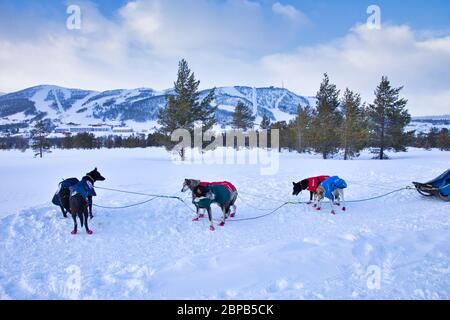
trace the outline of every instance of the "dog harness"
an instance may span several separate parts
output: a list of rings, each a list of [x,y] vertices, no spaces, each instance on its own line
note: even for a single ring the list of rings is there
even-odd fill
[[[314,193],[316,192],[319,185],[324,181],[330,177],[324,175],[324,176],[320,176],[308,178],[308,186],[307,190],[312,192]]]
[[[334,197],[333,192],[337,189],[343,189],[347,188],[347,184],[344,180],[337,176],[333,176],[325,180],[320,184],[324,189],[325,190],[324,195],[327,199],[334,200]]]

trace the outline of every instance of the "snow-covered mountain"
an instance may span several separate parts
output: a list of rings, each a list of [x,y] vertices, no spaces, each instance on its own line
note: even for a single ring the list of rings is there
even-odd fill
[[[166,101],[165,96],[172,90],[157,91],[147,88],[141,88],[130,90],[120,89],[102,92],[76,89],[71,89],[49,85],[41,85],[12,93],[6,94],[0,97],[0,127],[9,127],[26,128],[35,121],[43,119],[48,119],[50,126],[56,126],[71,123],[81,124],[85,125],[102,122],[122,122],[140,127],[144,124],[155,123],[159,110],[165,106]],[[293,118],[299,104],[303,106],[314,104],[314,98],[299,96],[286,89],[273,87],[265,88],[254,88],[243,86],[225,87],[216,89],[216,98],[214,102],[219,107],[216,115],[219,124],[223,126],[229,123],[235,106],[240,100],[253,109],[258,121],[265,113],[274,121],[288,120]],[[201,91],[201,98],[205,97],[211,89]]]

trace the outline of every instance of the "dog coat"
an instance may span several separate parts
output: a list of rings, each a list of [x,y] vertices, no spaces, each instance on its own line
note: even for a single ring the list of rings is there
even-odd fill
[[[307,179],[308,181],[308,186],[307,190],[314,193],[317,191],[317,187],[324,181],[330,177],[328,176],[320,176],[316,177],[312,177]]]
[[[81,195],[86,202],[90,204],[91,204],[91,202],[90,197],[95,196],[96,196],[96,193],[93,184],[89,181],[84,179],[79,182],[70,188],[71,193],[70,194],[71,198],[72,197],[76,195]]]
[[[53,197],[52,202],[54,205],[61,206],[60,191],[63,190],[67,190],[67,194],[71,193],[70,192],[70,187],[71,187],[78,183],[80,181],[76,178],[68,178],[70,179],[66,179],[59,183],[58,188],[54,196]]]
[[[206,197],[194,198],[193,201],[194,205],[200,208],[204,208],[208,209],[212,203],[218,203],[219,205],[223,205],[231,201],[233,195],[237,190],[234,185],[226,181],[220,182],[202,182],[199,186],[207,188],[208,192]]]
[[[337,176],[333,176],[325,180],[320,184],[324,189],[325,190],[324,195],[327,199],[334,200],[333,192],[337,189],[343,189],[347,188],[347,185],[345,181]]]
[[[198,185],[206,187],[214,185],[220,185],[224,186],[232,192],[236,192],[237,190],[235,186],[231,183],[227,181],[222,181],[218,182],[200,182],[200,184]]]

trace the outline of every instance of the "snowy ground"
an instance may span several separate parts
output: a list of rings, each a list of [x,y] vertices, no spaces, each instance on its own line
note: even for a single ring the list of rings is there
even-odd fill
[[[34,159],[30,152],[0,152],[2,183],[0,187],[0,299],[190,299],[194,298],[231,299],[450,299],[450,203],[420,197],[416,192],[407,190],[379,200],[348,205],[349,211],[333,216],[327,211],[317,212],[305,205],[291,205],[264,219],[231,223],[210,233],[206,220],[191,223],[192,213],[179,201],[162,199],[134,208],[119,210],[94,209],[95,218],[91,223],[94,234],[89,236],[82,232],[75,236],[70,235],[72,220],[63,218],[58,208],[49,203],[58,183],[63,178],[82,175],[96,166],[108,180],[98,186],[161,194],[178,194],[184,178],[232,181],[243,194],[238,203],[238,217],[252,217],[264,213],[253,208],[275,208],[281,203],[267,198],[276,198],[284,201],[296,199],[291,196],[292,181],[318,174],[336,174],[346,179],[349,184],[346,194],[348,200],[369,197],[408,185],[414,180],[427,181],[449,168],[450,152],[414,150],[394,155],[390,161],[369,161],[369,155],[355,161],[322,160],[316,155],[281,154],[279,172],[272,176],[262,176],[258,165],[176,165],[162,149],[81,151],[56,151],[42,159]],[[106,206],[119,206],[144,201],[145,197],[97,190],[96,203]],[[214,216],[219,217],[217,207]]]

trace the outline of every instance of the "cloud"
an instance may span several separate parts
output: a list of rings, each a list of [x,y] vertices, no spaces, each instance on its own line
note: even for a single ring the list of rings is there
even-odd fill
[[[384,25],[381,30],[370,30],[364,25],[358,25],[349,31],[346,36],[328,43],[313,46],[301,47],[292,52],[269,55],[263,58],[261,63],[269,78],[275,83],[283,81],[288,86],[298,92],[306,94],[315,94],[324,73],[327,72],[332,80],[342,89],[348,87],[361,93],[363,98],[368,102],[373,102],[373,92],[383,75],[387,75],[394,86],[404,86],[403,94],[409,101],[409,110],[416,115],[447,113],[450,108],[450,103],[448,99],[443,99],[449,95],[448,85],[450,78],[450,37],[444,37],[423,39],[407,26]]]
[[[272,5],[272,9],[274,13],[278,14],[294,21],[298,21],[299,19],[303,19],[304,17],[303,13],[301,12],[293,6],[291,5],[284,5],[279,2],[277,2]]]
[[[98,90],[120,88],[151,87],[157,89],[165,89],[173,85],[176,76],[178,60],[185,57],[200,80],[202,88],[231,85],[267,86],[284,84],[288,88],[302,95],[315,95],[325,71],[341,90],[348,87],[361,93],[364,100],[372,103],[374,90],[383,75],[388,75],[394,86],[404,85],[403,95],[409,100],[410,111],[416,115],[448,113],[450,97],[450,38],[446,32],[412,30],[409,26],[384,25],[380,30],[370,30],[364,25],[355,26],[343,37],[321,44],[294,47],[298,42],[298,30],[304,25],[291,22],[299,10],[279,3],[271,4],[247,0],[228,0],[222,1],[200,0],[193,1],[137,0],[129,1],[110,17],[104,17],[93,2],[77,1],[82,10],[82,30],[67,31],[64,18],[46,21],[40,17],[35,21],[30,18],[28,27],[19,19],[10,19],[10,29],[0,28],[0,91],[8,92],[39,84],[49,84]],[[20,35],[15,34],[14,21],[21,25]]]
[[[70,31],[65,28],[65,8],[61,6],[61,15],[46,22],[42,16],[33,16],[24,23],[19,23],[20,19],[14,19],[23,29],[20,38],[15,32],[14,24],[0,31],[0,90],[11,91],[42,83],[52,83],[64,86],[89,88],[103,90],[118,87],[150,86],[156,89],[163,89],[171,86],[176,75],[177,62],[185,57],[202,82],[202,87],[242,83],[255,84],[262,81],[259,70],[255,66],[255,62],[263,55],[286,48],[295,36],[299,26],[287,26],[283,19],[273,19],[270,8],[256,1],[244,0],[213,1],[209,0],[183,1],[143,0],[128,1],[114,14],[107,18],[99,10],[95,3],[88,1],[74,1],[69,2],[81,6],[82,21],[81,30]]]

